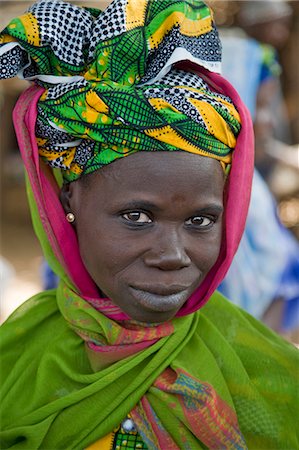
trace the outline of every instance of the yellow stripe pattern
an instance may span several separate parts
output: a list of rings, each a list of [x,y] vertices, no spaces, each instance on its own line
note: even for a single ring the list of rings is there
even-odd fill
[[[199,112],[204,121],[209,133],[217,139],[222,142],[230,148],[234,148],[236,144],[236,139],[228,124],[214,108],[214,107],[207,102],[195,99],[189,98],[189,102],[193,104]]]
[[[180,32],[184,35],[192,37],[193,36],[199,36],[208,32],[212,31],[212,22],[211,17],[199,20],[194,20],[186,18],[185,14],[181,12],[174,12],[169,15],[157,30],[150,36],[149,40],[150,48],[152,49],[157,47],[161,42],[167,33],[176,25],[180,25]]]
[[[98,95],[93,91],[89,91],[86,95],[86,102],[90,108],[92,108],[99,113],[109,114],[108,113],[109,109],[108,107]]]
[[[148,0],[129,0],[127,1],[126,10],[126,30],[128,31],[132,29],[140,26],[144,26],[146,9],[148,2]]]
[[[215,159],[219,159],[219,155],[214,155],[205,151],[194,145],[189,142],[177,133],[177,132],[168,125],[164,127],[159,129],[151,129],[145,130],[145,134],[153,138],[162,142],[169,143],[173,142],[175,146],[179,150],[183,150],[191,153],[210,157]],[[231,156],[230,154],[225,157],[222,157],[222,159],[225,163],[229,163],[231,160]]]
[[[36,18],[33,14],[29,13],[27,13],[20,17],[20,19],[26,31],[27,39],[28,43],[34,46],[39,46],[41,45],[40,40],[38,22]]]
[[[157,110],[168,109],[170,109],[176,113],[180,114],[180,113],[177,109],[162,98],[149,98],[148,100],[151,105]]]
[[[87,447],[86,450],[111,450],[112,448],[113,441],[114,437],[114,433],[109,433],[108,435],[100,439],[93,444]]]

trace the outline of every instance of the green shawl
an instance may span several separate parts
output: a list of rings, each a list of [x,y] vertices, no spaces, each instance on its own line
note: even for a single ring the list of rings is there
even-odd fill
[[[297,382],[299,362],[297,350],[247,314],[231,304],[217,293],[203,309],[189,316],[175,319],[174,332],[147,349],[99,371],[94,371],[87,356],[84,341],[71,329],[65,308],[65,296],[61,287],[56,291],[48,291],[35,296],[20,307],[2,327],[1,334],[2,373],[1,392],[1,448],[28,449],[81,449],[91,444],[117,426],[134,406],[140,407],[140,399],[144,394],[161,422],[179,448],[208,448],[185,428],[186,447],[182,442],[182,422],[176,414],[176,405],[169,405],[168,393],[160,390],[153,384],[160,373],[168,366],[176,372],[182,369],[200,381],[203,386],[212,386],[218,394],[213,407],[220,417],[214,417],[215,427],[225,419],[225,408],[221,401],[237,414],[239,426],[247,445],[227,444],[220,448],[278,449],[291,450],[298,448],[298,386]],[[76,297],[78,311],[92,330],[97,322],[98,331],[102,326],[107,333],[110,321]],[[201,392],[203,413],[202,420],[207,419],[205,397]],[[148,440],[150,448],[160,448]]]

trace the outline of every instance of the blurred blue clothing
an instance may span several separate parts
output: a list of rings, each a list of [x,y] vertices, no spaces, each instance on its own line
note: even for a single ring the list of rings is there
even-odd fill
[[[218,289],[234,303],[240,306],[260,320],[268,308],[275,299],[280,298],[285,299],[284,314],[282,318],[281,328],[287,331],[299,326],[299,244],[290,232],[281,224],[276,211],[276,203],[262,177],[255,169],[253,180],[252,194],[245,231],[235,258],[225,279]],[[272,78],[278,78],[281,70],[275,49],[250,38],[241,29],[233,29],[220,32],[222,44],[222,74],[236,89],[251,113],[253,120],[256,114],[256,102],[259,89],[264,82]]]
[[[43,289],[43,290],[47,290],[55,288],[58,286],[59,279],[58,277],[52,270],[46,261],[43,261],[41,268],[42,285]]]
[[[275,202],[266,184],[255,169],[251,199],[245,231],[238,250],[226,277],[218,289],[234,303],[240,306],[257,318],[260,319],[275,298],[282,298],[286,301],[282,321],[282,328],[286,331],[299,326],[299,244],[293,236],[281,223],[277,215]]]
[[[247,36],[241,32],[233,29],[227,32],[220,32],[222,47],[222,74],[236,89],[249,110],[253,119],[255,118],[256,102],[258,91],[262,83],[268,79],[273,78],[277,78],[281,72],[281,68],[277,57],[277,53],[273,47],[259,42]]]

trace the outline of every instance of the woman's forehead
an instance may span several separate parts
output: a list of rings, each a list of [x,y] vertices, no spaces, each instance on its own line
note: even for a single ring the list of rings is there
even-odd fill
[[[207,173],[218,172],[218,170],[223,173],[220,162],[215,159],[208,157],[183,151],[161,152],[146,151],[140,152],[140,151],[123,158],[121,158],[108,165],[103,167],[96,172],[104,177],[111,176],[118,177],[122,177],[128,172],[137,174],[141,169],[145,177],[146,174],[154,172],[158,177],[163,174],[168,173],[181,173],[187,176],[191,166],[195,166],[197,170],[201,170]]]
[[[224,174],[219,161],[209,158],[184,152],[139,152],[126,158],[122,158],[107,166],[88,176],[88,186],[90,194],[100,192],[110,196],[126,194],[130,193],[136,195],[142,192],[150,196],[150,194],[167,197],[171,199],[173,193],[176,197],[179,195],[185,200],[201,193],[212,198],[222,196],[224,184]]]

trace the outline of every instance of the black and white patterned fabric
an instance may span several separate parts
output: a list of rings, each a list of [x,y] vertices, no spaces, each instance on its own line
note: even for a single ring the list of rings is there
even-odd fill
[[[90,34],[93,24],[93,19],[91,14],[85,9],[57,0],[43,0],[31,6],[28,11],[34,14],[39,23],[41,44],[43,46],[49,46],[53,52],[60,60],[72,65],[80,66],[86,63],[86,53],[85,48],[90,41]]]
[[[25,66],[29,63],[29,58],[26,51],[17,44],[13,46],[10,52],[6,52],[2,54],[0,52],[0,69],[1,79],[5,79],[12,78],[18,75],[19,71]]]

